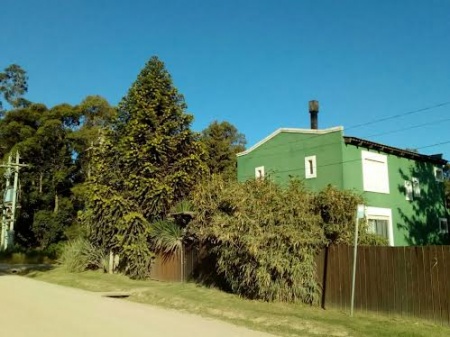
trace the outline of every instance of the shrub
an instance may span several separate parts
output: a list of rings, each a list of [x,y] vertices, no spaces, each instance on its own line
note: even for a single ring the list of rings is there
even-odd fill
[[[316,302],[321,290],[315,280],[314,257],[318,249],[325,244],[325,237],[320,222],[320,217],[312,212],[314,205],[313,194],[307,191],[299,181],[292,180],[287,188],[281,188],[269,180],[249,181],[245,183],[225,182],[218,176],[198,186],[193,195],[193,204],[196,209],[196,216],[188,227],[189,233],[197,238],[201,245],[208,250],[215,259],[217,276],[221,276],[233,292],[252,299],[291,301]]]
[[[63,248],[58,262],[69,272],[80,272],[91,269],[101,269],[106,270],[108,265],[104,263],[107,259],[104,253],[93,245],[88,241],[84,239],[77,239],[73,241],[67,242]]]
[[[356,214],[357,204],[364,204],[364,200],[362,196],[354,192],[346,190],[340,190],[330,185],[324,189],[317,193],[314,199],[314,211],[319,214],[322,220],[320,225],[323,227],[325,235],[327,239],[327,245],[334,244],[354,244],[354,237]],[[387,239],[375,234],[367,233],[367,225],[365,221],[359,221],[359,244],[368,245],[387,245]]]

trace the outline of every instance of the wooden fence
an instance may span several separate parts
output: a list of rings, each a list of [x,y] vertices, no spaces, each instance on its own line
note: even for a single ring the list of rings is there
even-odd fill
[[[450,246],[402,247],[388,247],[362,246],[358,249],[355,295],[355,311],[372,312],[400,316],[409,316],[431,320],[441,324],[450,325]],[[321,303],[323,308],[334,308],[350,311],[353,256],[353,247],[347,246],[331,246],[320,253],[316,258],[317,279],[323,288]],[[177,282],[184,282],[191,277],[198,261],[198,251],[185,248],[183,252],[179,252],[168,258],[160,255],[155,258],[152,264],[150,277],[155,280]]]
[[[155,259],[153,260],[150,271],[150,278],[158,281],[181,282],[185,282],[191,277],[197,261],[197,252],[192,249],[188,249],[184,248],[182,252],[180,251],[174,254],[169,257],[161,255],[157,255]]]
[[[355,310],[377,312],[390,315],[410,316],[432,320],[441,324],[450,325],[450,246],[402,247],[366,247],[358,247],[355,298]],[[332,307],[350,311],[353,256],[353,247],[347,246],[331,246],[316,257],[317,275],[319,282],[323,285],[322,304],[324,308]]]

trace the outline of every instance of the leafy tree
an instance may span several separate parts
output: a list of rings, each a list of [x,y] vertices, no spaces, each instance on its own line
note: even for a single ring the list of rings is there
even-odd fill
[[[0,93],[3,97],[6,102],[15,108],[21,107],[29,105],[28,101],[22,98],[22,95],[26,93],[28,89],[28,78],[25,71],[18,65],[13,64],[5,68],[3,72],[0,72]],[[0,102],[0,112],[4,113],[5,112],[1,99]]]
[[[235,126],[226,121],[220,122],[214,120],[206,129],[202,131],[202,135],[201,140],[205,145],[208,157],[207,158],[207,164],[211,174],[222,174],[227,178],[236,180],[236,171],[237,163],[236,154],[245,150],[246,141],[245,136],[241,133],[239,133]]]
[[[120,253],[122,266],[127,274],[133,277],[140,278],[147,276],[151,254],[149,250],[149,224],[158,220],[164,220],[171,206],[187,196],[204,171],[204,151],[197,135],[190,130],[192,116],[186,113],[186,105],[182,96],[173,85],[171,77],[160,60],[153,56],[141,72],[119,105],[118,116],[109,129],[104,132],[99,145],[95,149],[91,182],[85,220],[91,228],[91,240],[97,245]]]
[[[71,127],[76,123],[77,117],[72,107],[68,105],[60,105],[49,110],[42,104],[32,104],[27,107],[9,111],[0,122],[0,135],[1,153],[4,158],[9,154],[18,151],[21,155],[22,161],[29,166],[21,170],[21,181],[20,202],[22,207],[19,213],[16,228],[18,242],[27,246],[32,246],[36,245],[44,248],[64,237],[64,229],[73,221],[74,213],[70,189],[73,184],[74,165],[72,158],[72,147],[68,136],[71,132]]]
[[[106,99],[100,96],[87,96],[76,108],[80,124],[78,129],[71,135],[75,152],[77,153],[77,161],[79,168],[79,175],[78,180],[81,182],[88,180],[91,174],[92,156],[92,152],[94,145],[98,145],[100,135],[102,130],[109,127],[114,119],[116,118],[117,113],[116,109],[109,104]]]

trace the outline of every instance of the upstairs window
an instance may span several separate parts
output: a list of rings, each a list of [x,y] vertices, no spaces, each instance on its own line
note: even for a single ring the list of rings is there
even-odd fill
[[[447,234],[449,233],[448,220],[446,218],[443,218],[439,219],[439,230],[441,234]]]
[[[412,201],[413,199],[413,185],[411,181],[404,181],[405,195],[405,199],[409,201]]]
[[[421,191],[419,179],[418,181],[418,178],[412,178],[412,183],[414,198],[420,198]]]
[[[405,199],[409,201],[411,201],[415,198],[420,198],[421,191],[419,179],[413,177],[411,181],[406,181],[404,182],[405,194]]]
[[[435,167],[434,169],[434,173],[435,175],[436,181],[441,182],[445,181],[444,180],[444,173],[442,168]]]
[[[363,185],[364,191],[381,193],[390,194],[389,186],[388,165],[387,160],[387,156],[380,154],[366,151],[362,151],[362,159],[363,181]]]
[[[315,178],[317,177],[317,173],[316,156],[307,156],[309,157],[305,157],[305,177],[306,179]]]
[[[264,179],[265,173],[264,166],[259,166],[261,167],[256,167],[255,170],[255,178],[258,179]]]

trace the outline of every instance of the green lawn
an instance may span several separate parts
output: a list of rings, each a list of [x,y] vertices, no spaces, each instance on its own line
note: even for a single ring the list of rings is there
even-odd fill
[[[131,293],[130,300],[179,310],[211,317],[282,336],[397,336],[450,336],[450,328],[438,326],[424,321],[371,315],[358,313],[354,318],[350,318],[348,313],[332,310],[324,310],[300,304],[270,303],[246,300],[234,295],[190,283],[186,284],[164,283],[153,281],[135,281],[121,275],[110,275],[98,272],[86,272],[74,274],[69,274],[59,268],[43,272],[33,271],[27,276],[40,280],[93,291],[126,291]]]

